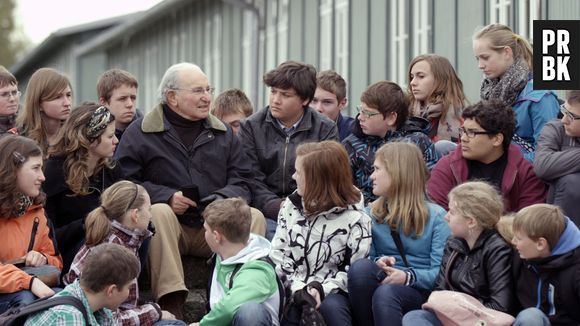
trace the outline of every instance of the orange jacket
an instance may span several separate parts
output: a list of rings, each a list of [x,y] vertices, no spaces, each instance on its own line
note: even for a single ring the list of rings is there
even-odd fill
[[[16,218],[12,218],[0,217],[0,237],[2,244],[0,247],[0,293],[13,293],[22,290],[26,290],[30,289],[32,277],[12,264],[6,264],[5,262],[21,258],[26,255],[30,244],[35,222],[38,222],[32,250],[36,251],[46,256],[48,264],[62,269],[62,260],[57,249],[56,243],[53,239],[54,233],[45,215],[44,210],[41,205],[33,205],[28,209],[24,215]]]

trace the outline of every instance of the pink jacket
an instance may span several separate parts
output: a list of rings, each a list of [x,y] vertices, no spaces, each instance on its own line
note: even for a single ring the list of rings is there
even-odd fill
[[[546,185],[535,175],[532,165],[524,159],[516,145],[511,144],[508,150],[508,159],[506,169],[503,175],[501,192],[504,199],[505,209],[506,212],[516,212],[525,207],[533,204],[545,202],[546,192]],[[427,184],[427,190],[429,198],[447,210],[448,210],[448,195],[453,187],[466,181],[468,176],[468,169],[467,160],[463,158],[460,144],[456,150],[441,158],[431,172],[431,176]]]

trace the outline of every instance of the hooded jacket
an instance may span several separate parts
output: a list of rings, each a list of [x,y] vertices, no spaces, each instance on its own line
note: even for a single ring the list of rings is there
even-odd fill
[[[519,302],[523,308],[535,307],[542,310],[548,317],[552,325],[576,325],[580,324],[580,278],[580,232],[574,223],[566,217],[566,227],[559,240],[552,250],[550,257],[526,260],[519,258],[519,255],[514,255],[513,267],[516,284],[516,291]]]
[[[279,326],[279,305],[280,297],[278,290],[277,277],[273,267],[267,262],[260,260],[260,258],[267,257],[270,251],[270,243],[265,238],[251,233],[247,246],[235,255],[224,260],[217,254],[216,261],[210,284],[209,299],[210,311],[200,320],[200,325],[229,326],[240,306],[248,301],[263,303],[271,316],[273,325]],[[231,289],[229,285],[231,276],[236,266],[241,264],[241,268],[235,273]]]
[[[345,138],[342,142],[348,152],[350,163],[352,170],[354,184],[362,191],[366,204],[377,199],[377,196],[372,193],[372,182],[370,176],[374,170],[373,165],[376,151],[384,144],[393,141],[407,141],[415,144],[421,149],[426,164],[429,170],[433,168],[439,159],[434,145],[428,136],[430,128],[429,122],[425,119],[417,117],[411,117],[406,122],[404,126],[395,131],[388,131],[384,137],[372,136],[364,134],[360,126],[360,122],[356,118],[355,120],[352,134]]]
[[[511,144],[508,149],[508,158],[501,185],[501,193],[504,200],[505,207],[505,211],[510,212],[517,212],[522,208],[533,204],[545,202],[546,190],[545,184],[537,178],[530,163],[524,159],[517,145]],[[454,187],[466,181],[469,173],[467,159],[463,158],[461,144],[458,147],[440,160],[432,171],[427,184],[427,192],[430,199],[440,205],[446,210],[448,210],[448,194]]]

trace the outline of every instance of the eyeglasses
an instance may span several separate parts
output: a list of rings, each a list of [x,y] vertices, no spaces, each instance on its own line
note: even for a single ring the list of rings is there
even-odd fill
[[[171,89],[176,90],[189,91],[196,95],[202,95],[206,93],[206,92],[211,95],[214,93],[215,89],[214,87],[208,87],[204,88],[202,87],[199,87],[191,89],[185,88],[173,88]]]
[[[480,131],[469,129],[465,129],[464,127],[460,127],[462,128],[459,128],[459,133],[460,137],[465,134],[469,139],[473,138],[477,135],[489,135],[494,134],[494,132],[486,131]]]
[[[560,112],[566,117],[570,120],[574,121],[575,120],[580,120],[580,116],[577,115],[569,111],[565,108],[564,104],[563,103],[560,107]]]
[[[20,97],[21,93],[21,92],[17,90],[12,90],[14,91],[9,91],[1,93],[0,92],[0,97],[4,98],[5,99],[9,99],[11,97]]]
[[[371,112],[364,110],[362,106],[360,105],[359,105],[356,107],[358,112],[367,118],[371,118],[374,116],[382,114],[383,113],[377,112]]]

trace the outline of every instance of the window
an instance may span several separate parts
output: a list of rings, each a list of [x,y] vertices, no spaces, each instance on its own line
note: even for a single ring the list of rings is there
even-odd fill
[[[488,11],[489,23],[498,23],[506,25],[511,26],[511,19],[510,15],[511,7],[511,0],[489,0]]]
[[[413,22],[413,26],[412,30],[413,32],[412,53],[413,57],[423,54],[429,53],[430,43],[430,35],[431,27],[430,23],[429,6],[429,0],[415,0],[413,4],[412,16]]]
[[[517,4],[519,4],[517,13],[518,23],[518,28],[517,33],[528,39],[531,42],[533,42],[533,21],[540,19],[540,11],[541,5],[540,0],[523,0]]]
[[[348,80],[349,55],[349,0],[336,0],[335,21],[335,47],[334,51],[335,55],[335,70],[346,80]]]
[[[332,39],[333,35],[332,31],[333,25],[332,27],[333,0],[321,0],[319,9],[320,23],[320,33],[319,46],[320,50],[319,55],[319,67],[318,67],[320,71],[327,70],[332,68]]]
[[[389,60],[391,74],[390,78],[400,84],[404,85],[406,82],[406,68],[408,52],[407,50],[408,38],[409,38],[405,19],[406,15],[406,0],[394,0],[391,2],[390,15],[390,47]]]
[[[278,55],[278,63],[282,62],[287,61],[288,47],[288,0],[280,0],[278,4],[278,26],[277,24],[278,31],[278,39],[277,41],[278,47],[277,51]]]
[[[255,100],[254,87],[254,80],[256,60],[258,53],[255,53],[255,44],[257,41],[257,23],[255,14],[247,10],[245,10],[243,16],[242,57],[243,66],[241,67],[242,71],[242,86],[248,97],[254,101]],[[253,104],[257,106],[257,103]]]

